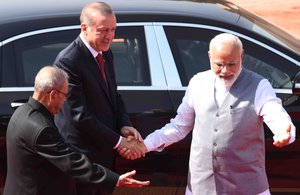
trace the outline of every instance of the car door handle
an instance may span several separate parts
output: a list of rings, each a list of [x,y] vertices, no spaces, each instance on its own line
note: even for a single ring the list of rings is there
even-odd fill
[[[151,109],[153,110],[146,111],[141,114],[144,115],[149,115],[147,116],[152,115],[171,115],[169,114],[174,112],[173,111],[169,109]]]
[[[15,102],[11,102],[11,108],[16,109],[20,106],[24,104],[24,102],[20,102],[19,101]]]
[[[283,105],[285,106],[289,106],[293,104],[299,100],[299,97],[295,95],[292,95],[288,97],[283,100]]]

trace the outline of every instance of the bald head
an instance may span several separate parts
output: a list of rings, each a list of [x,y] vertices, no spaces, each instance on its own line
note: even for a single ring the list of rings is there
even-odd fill
[[[35,82],[34,87],[35,91],[40,92],[46,93],[49,92],[54,89],[61,89],[66,81],[68,81],[68,77],[67,73],[63,71],[63,70],[56,67],[49,66],[45,66],[38,72],[35,78]]]
[[[68,92],[68,75],[63,70],[56,67],[48,66],[46,66],[41,69],[36,76],[35,80],[34,91],[32,98],[36,100],[45,106],[46,108],[53,116],[58,113],[66,98],[67,98]]]
[[[223,33],[214,37],[211,41],[209,47],[209,52],[212,52],[219,49],[226,47],[227,51],[228,49],[231,50],[227,52],[231,52],[234,48],[234,50],[238,49],[241,53],[243,50],[243,46],[241,41],[237,36],[227,33]]]

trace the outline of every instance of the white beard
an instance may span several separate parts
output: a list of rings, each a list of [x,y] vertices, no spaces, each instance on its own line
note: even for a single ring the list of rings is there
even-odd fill
[[[230,88],[232,86],[236,79],[236,77],[234,77],[230,80],[225,80],[224,78],[217,76],[216,79],[216,81],[218,84],[227,88]]]
[[[231,80],[225,79],[223,78],[218,75],[216,75],[216,82],[220,85],[225,87],[226,88],[230,88],[234,83],[237,79],[240,74],[242,68],[240,68],[240,70],[235,74],[234,75]]]

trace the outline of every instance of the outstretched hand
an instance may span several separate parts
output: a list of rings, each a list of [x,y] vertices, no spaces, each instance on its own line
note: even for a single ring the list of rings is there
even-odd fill
[[[290,135],[291,129],[291,125],[289,125],[287,129],[284,132],[273,137],[274,140],[273,145],[277,147],[282,147],[288,145],[291,138],[291,133]]]
[[[150,183],[150,181],[141,181],[134,179],[133,178],[133,177],[136,173],[136,171],[134,170],[130,172],[128,172],[124,174],[119,177],[118,186],[129,187],[141,187],[148,186]]]

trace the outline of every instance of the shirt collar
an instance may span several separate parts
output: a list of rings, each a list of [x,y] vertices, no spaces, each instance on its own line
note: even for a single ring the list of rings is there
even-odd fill
[[[42,113],[46,115],[48,116],[46,117],[53,119],[54,116],[52,115],[51,114],[49,110],[41,103],[35,99],[30,96],[28,102],[29,105],[35,110],[37,110]]]
[[[80,37],[84,44],[88,49],[90,51],[94,58],[96,58],[99,53],[102,55],[102,52],[98,52],[85,41],[85,39],[84,39],[82,34],[80,34]]]

